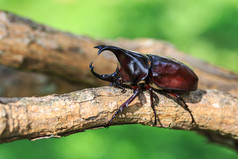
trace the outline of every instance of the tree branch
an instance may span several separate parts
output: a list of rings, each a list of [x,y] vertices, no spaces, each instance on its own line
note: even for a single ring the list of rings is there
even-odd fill
[[[22,70],[42,72],[58,75],[70,81],[79,82],[93,86],[99,86],[105,84],[104,82],[93,77],[89,71],[88,64],[95,59],[97,50],[93,48],[95,45],[104,44],[115,45],[127,49],[138,51],[143,53],[147,53],[173,57],[190,65],[198,75],[200,80],[199,85],[199,89],[218,89],[230,93],[234,95],[238,95],[238,75],[226,70],[219,68],[180,52],[173,47],[172,45],[162,41],[150,39],[134,39],[136,40],[120,39],[115,41],[111,40],[96,40],[86,37],[73,35],[69,33],[61,32],[43,25],[38,24],[32,21],[1,10],[0,13],[0,64]],[[115,71],[113,67],[109,67],[117,62],[109,55],[103,54],[102,58],[97,59],[100,65],[95,66],[99,73],[103,71],[111,73]]]
[[[132,90],[128,90],[123,95],[120,89],[109,87],[101,87],[99,88],[93,88],[60,95],[51,95],[43,97],[7,98],[1,98],[0,113],[0,143],[10,142],[15,140],[24,139],[34,139],[66,136],[73,133],[80,132],[90,129],[104,127],[117,109],[128,97],[132,95]],[[155,108],[157,113],[158,123],[155,127],[162,127],[174,129],[194,130],[205,133],[209,132],[216,135],[223,136],[225,144],[229,144],[231,147],[236,148],[238,141],[238,111],[237,106],[238,102],[237,98],[225,93],[213,90],[201,91],[203,90],[197,90],[183,97],[187,103],[197,123],[197,127],[191,124],[191,118],[188,112],[172,100],[160,94],[155,93]],[[139,124],[152,126],[154,119],[154,115],[150,105],[149,93],[145,91],[136,99],[131,104],[115,117],[113,121],[113,125],[130,124]]]

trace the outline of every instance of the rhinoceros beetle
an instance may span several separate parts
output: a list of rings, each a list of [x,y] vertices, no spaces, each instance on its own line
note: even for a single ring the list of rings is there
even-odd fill
[[[195,123],[193,116],[187,105],[184,101],[180,96],[181,94],[196,90],[198,83],[198,77],[189,67],[182,63],[173,59],[156,55],[147,54],[143,54],[136,52],[123,49],[115,46],[104,45],[94,46],[99,49],[98,55],[105,50],[112,51],[115,55],[119,62],[119,64],[114,73],[101,75],[94,71],[94,66],[90,62],[90,69],[93,75],[102,80],[109,81],[111,86],[122,88],[124,93],[126,87],[130,86],[133,89],[134,93],[129,99],[122,104],[114,114],[111,119],[107,124],[106,127],[108,127],[111,125],[112,121],[119,111],[122,111],[124,107],[126,107],[138,96],[141,91],[145,90],[149,90],[151,107],[153,110],[155,118],[154,125],[157,121],[153,100],[153,91],[162,91],[166,95],[172,98],[186,110],[188,111],[191,117],[193,123]],[[150,86],[153,84],[160,89],[157,89]]]

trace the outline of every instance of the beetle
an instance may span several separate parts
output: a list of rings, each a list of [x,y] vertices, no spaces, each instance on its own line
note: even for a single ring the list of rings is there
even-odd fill
[[[180,95],[183,94],[188,93],[197,89],[198,81],[198,77],[189,67],[182,63],[178,61],[171,58],[156,55],[148,54],[143,54],[133,51],[123,49],[115,46],[105,45],[94,46],[98,49],[98,55],[102,53],[103,51],[108,50],[114,53],[119,63],[114,73],[110,74],[105,74],[101,75],[95,72],[94,69],[93,62],[91,62],[89,66],[91,71],[94,76],[102,80],[109,81],[111,86],[117,87],[122,89],[122,92],[125,92],[125,88],[129,86],[133,89],[134,93],[131,97],[120,106],[114,114],[111,119],[107,124],[106,127],[110,126],[115,116],[126,107],[139,95],[141,91],[145,90],[149,90],[150,98],[150,104],[155,116],[154,125],[157,123],[156,114],[153,101],[153,91],[161,92],[172,98],[180,105],[189,112],[192,120],[191,122],[195,123],[194,118],[190,110],[185,102]],[[151,86],[153,83],[157,88]]]

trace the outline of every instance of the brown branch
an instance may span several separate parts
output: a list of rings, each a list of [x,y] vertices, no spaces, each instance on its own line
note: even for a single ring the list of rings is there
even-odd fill
[[[96,58],[96,54],[97,50],[93,48],[95,45],[102,44],[110,44],[137,51],[144,53],[151,53],[175,58],[188,64],[194,68],[200,79],[199,88],[204,89],[216,89],[228,92],[234,95],[238,96],[238,75],[223,69],[216,67],[178,51],[171,45],[165,42],[151,39],[134,39],[136,40],[120,39],[115,41],[99,40],[94,40],[90,38],[81,36],[76,36],[69,33],[62,32],[36,23],[29,20],[0,10],[0,64],[11,67],[23,70],[41,72],[55,74],[69,80],[69,81],[80,82],[93,86],[106,84],[98,80],[91,75],[88,68],[89,63]],[[98,72],[113,72],[114,68],[108,66],[117,63],[110,55],[103,54],[98,60],[99,65],[95,65]]]
[[[43,97],[37,97],[1,99],[0,112],[0,143],[10,142],[15,140],[24,139],[33,139],[65,136],[74,133],[83,131],[88,129],[104,127],[107,122],[120,105],[132,94],[132,90],[128,90],[123,95],[120,89],[109,87],[101,87],[99,88],[92,88],[66,94],[58,95],[51,95]],[[238,111],[237,106],[238,102],[237,98],[225,93],[213,90],[201,91],[203,90],[197,90],[183,97],[187,103],[197,123],[197,127],[191,124],[191,118],[188,112],[172,100],[160,94],[156,93],[155,98],[156,109],[158,121],[157,127],[164,127],[174,129],[195,130],[204,133],[208,133],[224,138],[223,142],[231,147],[236,148],[238,141]],[[129,105],[129,107],[124,109],[123,112],[118,114],[113,121],[113,125],[130,124],[139,124],[151,126],[154,120],[153,112],[150,105],[148,92],[145,91]]]

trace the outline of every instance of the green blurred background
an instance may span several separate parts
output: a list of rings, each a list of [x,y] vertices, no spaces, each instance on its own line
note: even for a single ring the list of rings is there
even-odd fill
[[[121,37],[128,38],[152,38],[165,40],[171,42],[180,50],[219,66],[238,72],[238,0],[197,0],[193,1],[189,0],[173,0],[169,1],[163,0],[37,0],[0,0],[0,9],[10,11],[58,29],[82,35],[87,35],[94,38],[110,38],[112,39]],[[45,139],[32,142],[25,140],[0,145],[0,159],[11,159],[20,158],[29,159],[34,158],[71,159],[82,158],[105,159],[109,158],[140,159],[145,158],[176,159],[208,159],[212,158],[221,159],[238,159],[238,154],[231,150],[221,146],[209,143],[205,138],[192,132],[162,129],[136,125],[128,125],[126,126],[113,126],[108,129],[91,130],[59,139]]]

